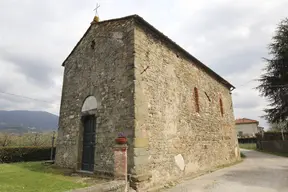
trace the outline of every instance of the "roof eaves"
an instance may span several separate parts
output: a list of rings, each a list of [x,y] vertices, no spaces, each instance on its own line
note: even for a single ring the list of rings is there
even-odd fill
[[[258,122],[237,122],[234,124],[258,124]]]
[[[78,46],[82,40],[84,38],[91,28],[91,24],[89,27],[82,37],[77,43],[70,53],[63,62],[62,65],[64,68],[65,64],[65,63],[68,59],[74,52],[75,50]]]

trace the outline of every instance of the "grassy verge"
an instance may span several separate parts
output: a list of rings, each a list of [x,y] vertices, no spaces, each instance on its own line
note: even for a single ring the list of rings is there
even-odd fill
[[[81,182],[74,177],[65,176],[61,174],[58,170],[51,168],[51,166],[44,165],[40,162],[26,162],[24,163],[0,164],[0,191],[3,192],[47,192],[61,192],[73,189],[86,187],[88,184]]]
[[[245,154],[241,152],[240,154],[241,158],[246,158],[246,155]]]
[[[245,144],[239,144],[239,147],[244,149],[255,150],[256,150],[256,144],[254,143],[249,143]]]

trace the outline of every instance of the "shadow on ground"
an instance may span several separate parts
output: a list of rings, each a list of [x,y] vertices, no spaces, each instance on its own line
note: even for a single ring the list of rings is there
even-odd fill
[[[223,176],[226,178],[224,179],[233,182],[239,182],[244,186],[253,186],[269,188],[274,189],[283,188],[283,186],[288,187],[288,181],[287,183],[288,175],[288,167],[284,166],[286,167],[280,166],[282,167],[272,168],[260,167],[251,169],[243,170],[237,170],[231,171]]]

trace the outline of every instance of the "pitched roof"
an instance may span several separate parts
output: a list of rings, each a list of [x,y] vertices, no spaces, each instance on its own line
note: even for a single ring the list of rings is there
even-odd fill
[[[173,41],[158,30],[146,21],[141,17],[137,15],[131,15],[125,17],[108,20],[97,22],[99,23],[94,23],[92,24],[100,25],[104,23],[117,21],[122,20],[134,19],[134,21],[142,26],[144,26],[148,28],[157,35],[157,37],[175,50],[182,54],[205,71],[207,73],[223,84],[229,89],[235,89],[235,87],[226,80],[216,73],[211,69],[204,64],[181,47]],[[62,64],[62,66],[65,66],[66,61],[73,53],[82,40],[86,35],[91,28],[91,24],[90,26],[87,30],[83,36]]]
[[[260,123],[256,120],[254,120],[246,118],[239,118],[241,119],[236,119],[235,122],[237,124],[250,124],[254,123],[258,124]]]

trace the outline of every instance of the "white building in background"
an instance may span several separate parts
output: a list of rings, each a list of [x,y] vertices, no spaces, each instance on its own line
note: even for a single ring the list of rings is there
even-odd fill
[[[237,119],[235,120],[237,135],[239,137],[255,137],[257,133],[262,133],[264,132],[264,128],[263,127],[259,127],[259,123],[258,121],[246,118],[240,118],[242,119]]]

